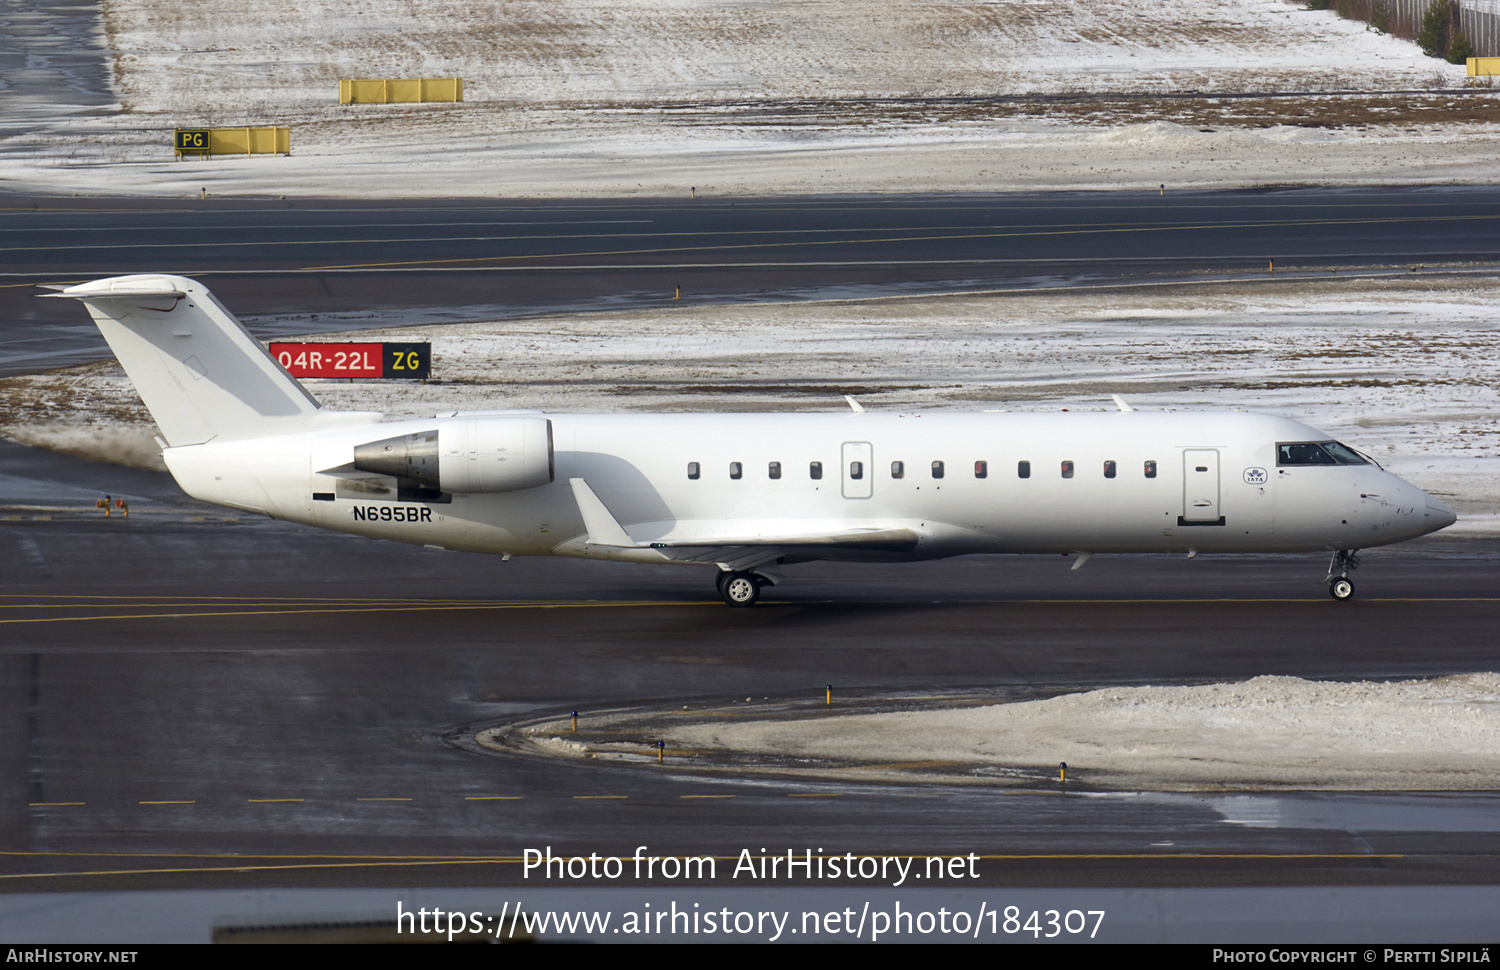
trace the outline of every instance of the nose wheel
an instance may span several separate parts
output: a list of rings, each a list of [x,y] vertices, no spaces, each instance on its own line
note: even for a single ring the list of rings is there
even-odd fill
[[[1327,579],[1330,596],[1337,601],[1349,601],[1354,595],[1354,586],[1347,573],[1358,567],[1359,561],[1356,550],[1340,550],[1335,552],[1330,563]]]
[[[761,577],[749,572],[721,572],[716,579],[718,591],[726,604],[732,607],[750,607],[758,601],[761,588],[766,583]]]

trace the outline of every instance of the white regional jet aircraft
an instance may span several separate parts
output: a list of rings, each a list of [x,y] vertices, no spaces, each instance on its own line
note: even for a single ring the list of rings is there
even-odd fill
[[[380,413],[325,410],[200,283],[173,275],[133,275],[70,286],[50,295],[83,301],[160,427],[164,460],[183,490],[200,500],[339,531],[435,547],[515,555],[560,555],[656,564],[697,564],[716,569],[720,594],[730,606],[750,606],[787,564],[820,560],[899,562],[981,553],[1076,553],[1075,569],[1095,553],[1332,551],[1327,581],[1334,599],[1350,599],[1357,550],[1425,535],[1455,522],[1455,514],[1436,499],[1313,428],[1278,417],[1248,413],[1148,413],[1128,409],[1094,413],[863,413],[771,414],[545,414],[533,411],[460,412],[386,423]]]

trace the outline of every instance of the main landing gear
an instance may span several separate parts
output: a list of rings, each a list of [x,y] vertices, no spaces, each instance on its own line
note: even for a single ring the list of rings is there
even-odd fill
[[[727,604],[732,607],[750,607],[758,601],[762,587],[771,583],[766,578],[752,572],[733,572],[721,570],[716,579],[718,592]]]
[[[1357,554],[1358,550],[1338,550],[1333,554],[1326,579],[1330,594],[1335,600],[1344,601],[1351,599],[1354,593],[1354,586],[1348,577],[1348,573],[1358,567],[1359,561]]]

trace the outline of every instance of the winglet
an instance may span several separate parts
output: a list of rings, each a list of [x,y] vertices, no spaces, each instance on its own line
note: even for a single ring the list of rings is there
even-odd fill
[[[636,547],[637,543],[628,534],[593,491],[584,479],[574,478],[569,480],[588,535],[585,541],[589,544],[622,547]]]
[[[1137,410],[1131,406],[1118,394],[1113,395],[1111,395],[1119,410],[1123,412],[1129,412]]]
[[[863,413],[867,410],[854,399],[854,396],[845,394],[844,398],[851,408],[854,413]]]

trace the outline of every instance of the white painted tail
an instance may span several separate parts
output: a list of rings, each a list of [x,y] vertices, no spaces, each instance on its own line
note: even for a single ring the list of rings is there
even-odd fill
[[[136,275],[99,280],[62,289],[48,296],[76,299],[84,303],[139,393],[168,444],[174,447],[214,441],[230,441],[293,433],[334,424],[364,423],[377,416],[322,411],[319,402],[297,382],[204,286],[184,277],[163,275]]]

